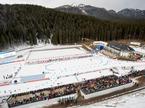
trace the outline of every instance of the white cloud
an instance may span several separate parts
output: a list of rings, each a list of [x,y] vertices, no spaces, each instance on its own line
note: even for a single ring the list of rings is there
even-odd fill
[[[145,11],[145,0],[0,0],[0,3],[5,4],[35,4],[51,8],[57,7],[59,6],[68,4],[70,5],[74,4],[73,5],[85,4],[92,5],[98,7],[103,7],[107,9],[112,9],[117,10],[117,11],[122,9],[125,8],[133,8],[144,9]]]

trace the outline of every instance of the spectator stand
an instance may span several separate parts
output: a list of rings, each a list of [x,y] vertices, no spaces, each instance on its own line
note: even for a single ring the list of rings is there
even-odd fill
[[[133,87],[135,83],[131,80],[127,78],[127,79],[123,77],[124,78],[120,77],[120,78],[114,76],[110,76],[110,83],[107,78],[107,81],[106,78],[102,78],[99,80],[97,81],[96,79],[96,82],[88,82],[92,84],[88,86],[90,87],[82,87],[80,91],[82,96],[85,98],[83,99],[88,99],[104,95],[115,92],[116,91],[122,90],[128,88],[132,87],[132,85]],[[96,84],[98,83],[99,85]]]

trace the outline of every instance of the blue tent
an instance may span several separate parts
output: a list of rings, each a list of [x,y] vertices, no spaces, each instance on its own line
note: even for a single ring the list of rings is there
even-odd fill
[[[100,50],[104,49],[104,45],[100,44],[99,44],[97,45],[96,46],[96,50]]]

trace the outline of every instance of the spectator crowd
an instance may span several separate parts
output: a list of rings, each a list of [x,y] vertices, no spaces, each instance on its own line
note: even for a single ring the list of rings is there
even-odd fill
[[[9,107],[13,107],[17,106],[31,103],[40,101],[47,100],[55,98],[60,97],[60,100],[58,101],[60,104],[64,104],[74,102],[76,102],[77,101],[73,98],[63,99],[62,96],[70,95],[73,94],[77,93],[78,90],[80,90],[86,94],[88,94],[100,91],[111,88],[116,87],[127,84],[132,82],[133,81],[129,78],[132,77],[136,77],[141,75],[145,75],[145,69],[144,71],[132,72],[131,74],[124,76],[119,77],[115,75],[108,76],[94,79],[89,80],[75,84],[64,85],[62,86],[51,88],[43,89],[29,92],[25,93],[18,94],[10,96],[11,97],[7,100]]]
[[[127,84],[133,81],[127,76],[118,77],[114,75],[112,75],[110,76],[104,77],[92,80],[86,81],[83,85],[81,89],[82,92],[86,94],[88,94],[100,91],[114,87],[115,87]]]

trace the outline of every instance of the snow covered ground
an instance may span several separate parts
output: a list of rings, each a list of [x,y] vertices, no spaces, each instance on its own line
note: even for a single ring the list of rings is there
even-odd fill
[[[0,65],[0,96],[5,96],[13,94],[21,93],[23,92],[36,90],[46,88],[58,86],[82,81],[91,79],[99,77],[106,76],[114,74],[110,69],[114,69],[113,70],[118,72],[117,76],[118,75],[123,75],[127,74],[132,70],[141,70],[145,69],[145,62],[141,61],[138,62],[126,61],[117,60],[109,58],[101,54],[102,53],[92,54],[90,53],[92,56],[76,59],[76,58],[68,60],[63,60],[44,63],[36,64],[27,64],[26,61],[28,60],[30,61],[34,59],[38,60],[44,60],[48,58],[56,57],[56,58],[61,56],[63,57],[72,55],[76,56],[77,55],[84,55],[89,53],[86,51],[79,45],[63,46],[41,45],[39,46],[34,46],[33,48],[29,47],[22,50],[17,51],[17,55],[22,55],[22,58],[14,58],[10,61],[16,61],[18,62],[14,62]],[[41,75],[44,74],[44,79],[34,82],[33,80],[29,82],[22,82],[22,78],[26,77],[33,77],[36,75]],[[7,76],[7,74],[9,75],[13,74],[13,77],[9,79],[8,80],[3,78],[3,76]],[[11,82],[9,81],[15,82],[13,81],[17,80],[18,84],[11,83],[4,85],[2,84],[5,82]],[[23,61],[17,61],[19,60],[25,60]],[[7,59],[4,60],[7,61]],[[78,48],[73,48],[76,47]],[[61,49],[64,48],[66,49]],[[51,50],[54,49],[56,50]],[[41,50],[43,51],[38,51]]]
[[[8,76],[13,74],[14,76],[15,72],[19,71],[19,67],[22,65],[20,64],[16,62],[16,63],[11,64],[9,63],[10,64],[0,65],[0,82],[4,81],[4,79],[5,81],[7,76],[8,78]]]
[[[126,95],[112,99],[111,99],[104,101],[96,103],[90,105],[82,106],[75,106],[70,108],[145,108],[145,90],[141,90],[143,91],[140,91]]]
[[[36,60],[42,59],[55,57],[64,56],[72,55],[79,54],[85,54],[85,52],[80,50],[76,48],[69,48],[71,49],[66,49],[54,50],[50,50],[38,51],[34,51],[30,52],[30,55],[28,59],[29,60],[38,59]]]

